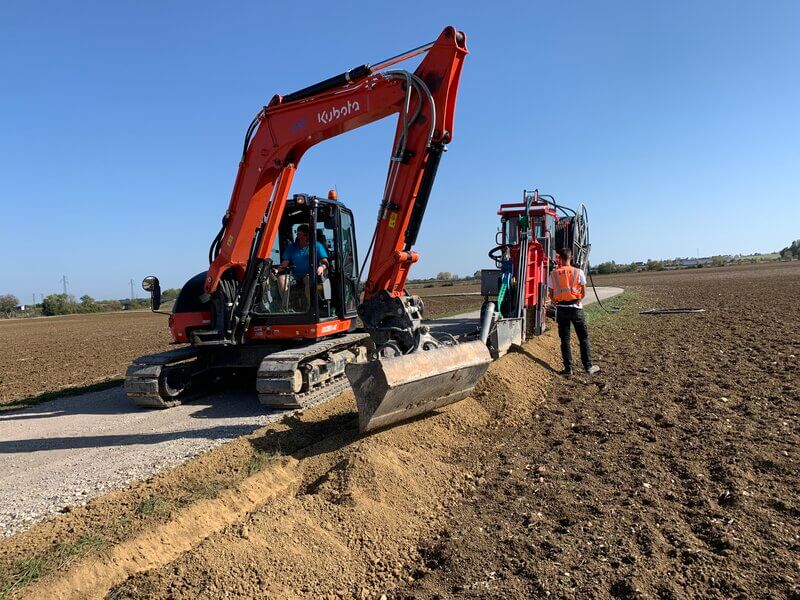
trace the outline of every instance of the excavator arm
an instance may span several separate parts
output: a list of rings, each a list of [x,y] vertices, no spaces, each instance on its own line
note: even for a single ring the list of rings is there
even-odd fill
[[[403,291],[410,269],[420,256],[413,251],[440,159],[453,135],[454,109],[463,62],[467,53],[465,34],[447,26],[436,41],[373,66],[364,65],[283,97],[277,95],[256,115],[247,134],[231,199],[220,232],[212,244],[205,291],[214,308],[213,330],[201,332],[204,343],[235,344],[244,342],[258,281],[269,260],[295,171],[305,151],[318,143],[393,114],[399,118],[372,246],[373,252],[359,315],[380,353],[369,365],[347,369],[358,402],[362,430],[372,429],[466,397],[490,361],[488,351],[482,343],[443,345],[422,326],[419,300]],[[393,64],[427,51],[414,73],[389,69]]]
[[[223,227],[212,246],[205,290],[215,302],[215,324],[219,341],[235,343],[245,331],[258,272],[262,269],[274,242],[296,167],[306,151],[318,143],[393,114],[399,115],[384,197],[380,207],[373,258],[365,288],[366,300],[385,291],[394,298],[402,294],[410,266],[419,258],[412,250],[442,150],[452,136],[455,102],[462,65],[467,52],[464,34],[448,26],[435,42],[373,66],[365,65],[283,97],[276,95],[251,123]],[[427,54],[415,72],[380,70],[426,50]]]

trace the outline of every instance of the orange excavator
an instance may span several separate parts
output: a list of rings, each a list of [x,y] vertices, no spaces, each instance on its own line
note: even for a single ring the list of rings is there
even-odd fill
[[[186,282],[174,304],[168,323],[177,349],[136,359],[126,372],[125,391],[138,406],[167,408],[207,389],[208,382],[230,372],[253,374],[261,403],[269,407],[290,408],[310,405],[332,398],[351,386],[356,396],[362,432],[387,425],[462,399],[470,393],[492,359],[484,342],[459,343],[449,334],[432,332],[422,321],[422,301],[404,290],[409,270],[420,258],[414,248],[442,154],[453,137],[454,110],[462,66],[467,53],[465,34],[448,26],[435,41],[371,66],[365,64],[285,96],[276,95],[254,118],[248,129],[230,203],[210,249],[208,269]],[[358,258],[353,214],[331,191],[326,197],[289,193],[294,174],[304,153],[317,143],[394,114],[398,120],[385,187],[370,248],[369,273],[362,287]],[[142,286],[151,292],[153,311],[160,307],[160,287],[157,277],[146,277]],[[423,53],[427,54],[413,73],[388,67]]]

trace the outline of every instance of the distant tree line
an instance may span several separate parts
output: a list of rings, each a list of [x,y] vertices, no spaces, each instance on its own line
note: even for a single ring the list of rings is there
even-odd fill
[[[458,281],[472,281],[476,279],[480,279],[481,273],[481,269],[475,271],[472,275],[467,274],[462,277],[456,274],[449,272],[439,272],[434,278],[429,278],[409,279],[407,283],[415,284],[433,282],[448,282],[450,283]]]
[[[701,258],[678,258],[662,260],[649,260],[645,262],[617,263],[612,260],[592,266],[592,273],[605,274],[645,271],[659,271],[667,269],[690,268],[700,268],[709,266],[720,267],[732,264],[751,263],[759,263],[763,261],[786,260],[800,259],[800,239],[793,241],[790,245],[777,252],[769,254],[755,253],[751,255],[717,255]]]
[[[88,294],[81,296],[78,301],[73,295],[61,294],[51,294],[43,298],[42,302],[34,306],[35,311],[27,311],[28,316],[33,313],[45,316],[52,316],[74,314],[81,314],[127,310],[146,309],[150,307],[150,298],[114,300],[96,300]],[[19,299],[13,294],[0,295],[0,318],[9,318],[17,315],[17,307],[21,305]],[[162,303],[167,303],[176,299],[181,289],[176,288],[170,288],[162,291]]]
[[[789,260],[796,259],[800,258],[798,255],[800,254],[800,240],[794,240],[790,245],[782,249],[779,253],[782,260]]]
[[[611,260],[592,267],[592,271],[601,274],[607,274],[631,272],[644,271],[663,271],[666,267],[664,261],[656,260],[648,260],[647,262],[617,263]]]

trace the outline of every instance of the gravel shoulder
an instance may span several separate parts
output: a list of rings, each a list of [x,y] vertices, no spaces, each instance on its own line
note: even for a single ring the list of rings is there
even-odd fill
[[[175,466],[224,442],[252,432],[268,423],[281,419],[286,412],[262,410],[254,393],[241,392],[218,393],[165,411],[139,409],[131,405],[121,387],[51,401],[24,410],[0,413],[0,452],[5,466],[0,473],[0,538],[22,531],[42,519],[68,507],[82,505],[92,497],[146,478],[163,469]]]

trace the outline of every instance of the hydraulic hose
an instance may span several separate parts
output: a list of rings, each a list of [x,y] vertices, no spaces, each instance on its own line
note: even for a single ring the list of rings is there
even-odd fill
[[[553,196],[548,194],[539,194],[540,199],[544,198],[547,203],[560,210],[567,216],[572,216],[576,225],[580,218],[583,222],[584,239],[579,240],[581,251],[586,253],[586,268],[591,286],[599,306],[607,313],[619,312],[621,309],[614,307],[608,308],[602,303],[593,280],[588,256],[591,245],[589,239],[589,223],[588,212],[584,204],[580,206],[580,214],[574,209],[560,205],[556,202]]]

